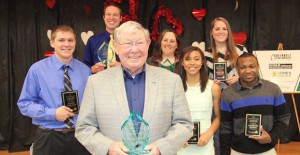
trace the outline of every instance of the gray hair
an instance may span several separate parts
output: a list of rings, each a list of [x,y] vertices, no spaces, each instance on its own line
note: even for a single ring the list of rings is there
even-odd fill
[[[144,34],[146,41],[149,42],[150,40],[150,36],[149,31],[142,26],[142,25],[137,22],[133,21],[128,21],[122,24],[117,28],[114,31],[114,40],[117,42],[119,42],[121,37],[122,37],[123,33],[126,32],[133,33],[139,30],[142,30]]]

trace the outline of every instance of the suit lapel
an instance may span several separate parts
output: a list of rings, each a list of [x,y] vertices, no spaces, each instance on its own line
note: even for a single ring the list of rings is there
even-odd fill
[[[120,112],[122,116],[123,114],[124,120],[125,118],[126,120],[130,113],[129,110],[128,102],[125,87],[123,73],[121,66],[116,67],[118,68],[113,68],[115,72],[114,71],[114,76],[111,82],[112,82],[113,89],[116,97],[117,102],[121,110]]]
[[[155,105],[157,96],[158,83],[158,79],[156,78],[155,74],[149,65],[146,64],[146,72],[145,89],[145,97],[144,110],[143,117],[148,123],[150,122],[155,109]]]

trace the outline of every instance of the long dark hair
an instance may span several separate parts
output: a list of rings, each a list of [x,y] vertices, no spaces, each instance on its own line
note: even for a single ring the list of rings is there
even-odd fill
[[[166,29],[162,31],[156,43],[155,42],[155,47],[154,47],[151,59],[151,61],[156,62],[157,60],[161,61],[162,59],[162,57],[161,42],[163,38],[167,32],[172,32],[175,36],[177,44],[177,48],[174,53],[175,58],[179,58],[180,56],[180,50],[181,52],[180,47],[181,42],[179,38],[179,37],[175,31],[167,29]]]
[[[185,55],[189,55],[190,53],[194,51],[198,51],[200,54],[202,62],[202,64],[201,68],[199,72],[200,76],[200,83],[201,87],[200,87],[201,92],[205,92],[204,91],[206,88],[209,77],[208,76],[208,68],[206,63],[206,59],[205,59],[203,51],[199,48],[194,46],[189,46],[185,48],[184,48],[182,53],[181,54],[180,58],[181,64],[183,64],[183,60],[185,56]],[[186,77],[186,72],[183,66],[182,67],[182,72],[181,76],[185,92],[187,90]]]

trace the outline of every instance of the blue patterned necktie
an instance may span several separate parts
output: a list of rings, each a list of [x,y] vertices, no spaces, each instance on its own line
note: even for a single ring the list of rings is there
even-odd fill
[[[65,65],[64,68],[64,85],[65,91],[72,91],[72,84],[70,78],[68,74],[68,68],[70,67]]]
[[[69,66],[64,65],[63,67],[64,71],[64,85],[65,91],[72,91],[72,85],[71,80],[68,74],[68,72]],[[64,124],[67,128],[71,128],[74,124],[74,123],[72,119],[73,118],[68,118],[63,122],[66,124]]]

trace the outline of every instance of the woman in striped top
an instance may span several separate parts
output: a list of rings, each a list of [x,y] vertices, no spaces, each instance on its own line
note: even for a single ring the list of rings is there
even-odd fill
[[[237,72],[235,68],[235,63],[239,55],[240,55],[244,52],[247,52],[247,50],[244,46],[240,45],[235,45],[234,42],[230,25],[228,21],[225,18],[221,17],[217,17],[211,22],[210,31],[210,48],[206,51],[204,52],[206,59],[207,65],[209,69],[209,78],[215,81],[214,82],[214,83],[219,84],[222,90],[229,86],[237,81],[239,77]],[[215,62],[225,62],[226,64],[227,72],[227,76],[226,81],[222,81],[214,79],[214,75],[213,71],[214,67],[213,63],[217,63]],[[220,155],[219,131],[217,131],[214,136],[215,153],[216,155]],[[212,120],[215,119],[213,115]]]
[[[227,77],[226,81],[224,81],[214,80],[215,83],[220,84],[221,88],[224,89],[229,85],[233,84],[234,83],[238,80],[238,75],[235,69],[235,63],[237,59],[238,56],[245,52],[247,52],[247,49],[242,45],[235,45],[234,42],[232,34],[231,28],[228,21],[224,18],[220,17],[216,17],[211,23],[210,30],[210,48],[205,52],[205,56],[207,61],[207,63],[209,70],[209,75],[210,79],[213,79],[213,63],[218,62],[224,62],[226,63],[227,71]]]

